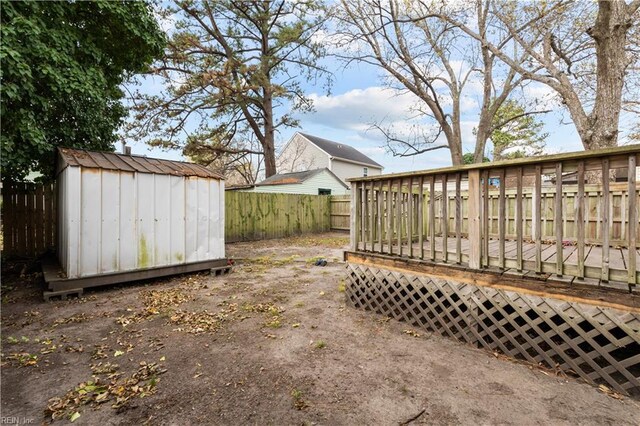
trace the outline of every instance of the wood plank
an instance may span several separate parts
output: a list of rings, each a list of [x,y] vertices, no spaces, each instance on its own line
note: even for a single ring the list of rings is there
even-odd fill
[[[556,273],[559,277],[563,276],[563,224],[562,220],[563,216],[563,206],[562,163],[558,162],[556,165],[556,192],[554,196],[555,204],[554,220],[556,239]]]
[[[418,218],[419,220],[418,224],[419,228],[418,232],[419,254],[419,259],[424,259],[424,243],[423,239],[424,233],[424,217],[423,213],[424,195],[424,176],[421,176],[419,182],[418,207]]]
[[[369,227],[368,231],[369,231],[368,239],[371,246],[371,250],[373,251],[373,247],[375,242],[374,223],[375,210],[374,199],[375,195],[374,186],[374,181],[370,181],[369,187],[368,204],[368,223]]]
[[[473,269],[481,269],[481,229],[480,225],[481,193],[480,170],[470,170],[468,177],[469,192],[468,205],[468,214],[469,240],[470,244],[469,251],[469,267]]]
[[[448,213],[447,209],[448,205],[447,177],[446,174],[441,177],[442,192],[441,201],[441,223],[442,245],[443,246],[442,251],[443,254],[442,261],[446,263],[448,260],[448,252],[447,248],[448,240]]]
[[[379,252],[382,253],[384,252],[383,247],[384,228],[383,223],[384,204],[383,206],[384,199],[383,186],[383,182],[381,179],[378,183],[378,188],[376,200],[377,202],[377,232]]]
[[[499,254],[499,267],[503,269],[505,268],[505,246],[506,224],[507,219],[506,216],[506,180],[505,182],[506,173],[504,169],[501,169],[499,179],[500,184],[499,191],[498,223],[498,236],[499,242],[498,246]]]
[[[387,180],[388,187],[387,198],[387,228],[388,250],[387,248],[388,253],[393,253],[393,235],[394,237],[393,228],[393,180]]]
[[[414,178],[410,177],[408,182],[407,201],[408,205],[407,208],[407,231],[408,249],[408,253],[409,257],[413,258],[413,224],[414,220],[413,203],[413,188]]]
[[[585,229],[584,216],[584,162],[579,162],[578,165],[577,177],[578,185],[578,192],[575,199],[576,219],[577,242],[578,270],[577,278],[584,278],[585,241],[584,236]]]
[[[398,179],[398,190],[396,193],[396,229],[398,240],[398,255],[402,257],[402,179]]]
[[[516,170],[517,176],[517,180],[516,207],[516,227],[517,249],[517,270],[518,272],[522,271],[523,267],[522,249],[523,243],[523,228],[522,185],[522,167],[520,167]]]
[[[601,280],[608,282],[609,280],[609,276],[610,238],[610,175],[609,160],[605,157],[602,161],[602,189],[603,191],[601,200],[603,205],[601,211],[601,232],[602,238],[601,263],[602,273]]]
[[[358,182],[351,182],[351,188],[350,219],[350,245],[353,251],[357,250],[358,244],[358,213],[357,209],[358,203]]]
[[[429,199],[429,224],[430,246],[430,259],[435,262],[435,176],[431,176],[429,184],[430,184]]]
[[[489,223],[488,219],[489,213],[489,170],[484,170],[483,175],[483,182],[482,199],[483,205],[481,210],[482,214],[482,228],[481,232],[482,236],[482,267],[489,267]]]
[[[637,239],[636,235],[638,224],[637,199],[636,175],[635,171],[637,166],[636,161],[636,155],[630,155],[628,161],[628,193],[629,197],[628,208],[629,212],[628,215],[629,219],[628,234],[628,246],[630,253],[628,264],[628,284],[636,284],[636,272],[637,264],[634,249],[636,246]]]
[[[455,221],[456,243],[456,263],[461,264],[462,262],[461,234],[462,224],[462,208],[461,185],[461,174],[457,172],[456,177],[456,183],[455,214]]]
[[[541,215],[542,211],[541,196],[541,187],[542,173],[541,166],[537,164],[536,169],[534,193],[533,212],[534,237],[536,248],[535,257],[536,267],[535,271],[538,273],[542,273],[542,246],[541,242],[542,238],[542,228]]]

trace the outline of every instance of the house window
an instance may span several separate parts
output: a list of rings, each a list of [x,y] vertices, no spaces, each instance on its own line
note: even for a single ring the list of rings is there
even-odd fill
[[[331,195],[331,189],[318,188],[318,195]]]
[[[368,176],[368,169],[369,168],[365,167],[363,169],[363,175],[364,177]]]

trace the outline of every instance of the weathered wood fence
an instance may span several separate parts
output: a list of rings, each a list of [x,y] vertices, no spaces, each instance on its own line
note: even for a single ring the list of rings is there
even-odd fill
[[[260,193],[233,191],[226,191],[225,196],[225,238],[226,242],[258,240],[285,237],[307,233],[322,232],[330,230],[330,196],[265,193]]]
[[[348,231],[350,224],[349,218],[350,216],[350,207],[351,199],[350,195],[346,195],[342,196],[331,196],[330,202],[331,230],[337,230]]]
[[[56,201],[54,184],[36,184],[3,182],[2,193],[2,218],[3,254],[10,256],[38,256],[54,246],[56,234]]]
[[[225,196],[225,224],[226,242],[246,241],[284,237],[306,233],[329,231],[331,227],[331,196],[279,194],[268,194],[226,191]],[[56,236],[56,217],[55,184],[46,184],[4,183],[2,190],[2,211],[3,255],[8,256],[20,256],[35,257],[55,248]],[[348,213],[346,217],[339,216],[343,222],[349,220]]]

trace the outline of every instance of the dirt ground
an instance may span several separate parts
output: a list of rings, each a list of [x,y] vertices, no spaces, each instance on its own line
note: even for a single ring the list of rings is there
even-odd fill
[[[561,377],[525,364],[504,360],[484,351],[345,305],[344,284],[345,266],[340,260],[347,241],[346,235],[333,233],[306,237],[227,245],[227,254],[238,261],[232,273],[224,276],[197,274],[89,291],[80,298],[42,303],[40,277],[24,264],[3,264],[1,417],[21,422],[39,423],[115,424],[383,424],[640,424],[640,402],[630,398],[615,399],[576,379]],[[326,267],[313,265],[319,255],[329,260]]]

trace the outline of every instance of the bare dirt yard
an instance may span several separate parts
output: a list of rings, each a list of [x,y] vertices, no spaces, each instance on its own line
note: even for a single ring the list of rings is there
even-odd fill
[[[381,316],[346,307],[344,291],[345,265],[340,262],[347,240],[346,235],[333,233],[297,238],[227,245],[228,255],[237,260],[237,267],[227,276],[196,274],[84,292],[84,297],[63,301],[41,302],[41,277],[19,264],[5,264],[2,298],[2,417],[29,423],[124,424],[386,424],[640,424],[640,403],[630,398],[616,399],[577,379],[564,377],[522,363],[514,362]],[[313,265],[318,256],[329,260],[325,267]]]

